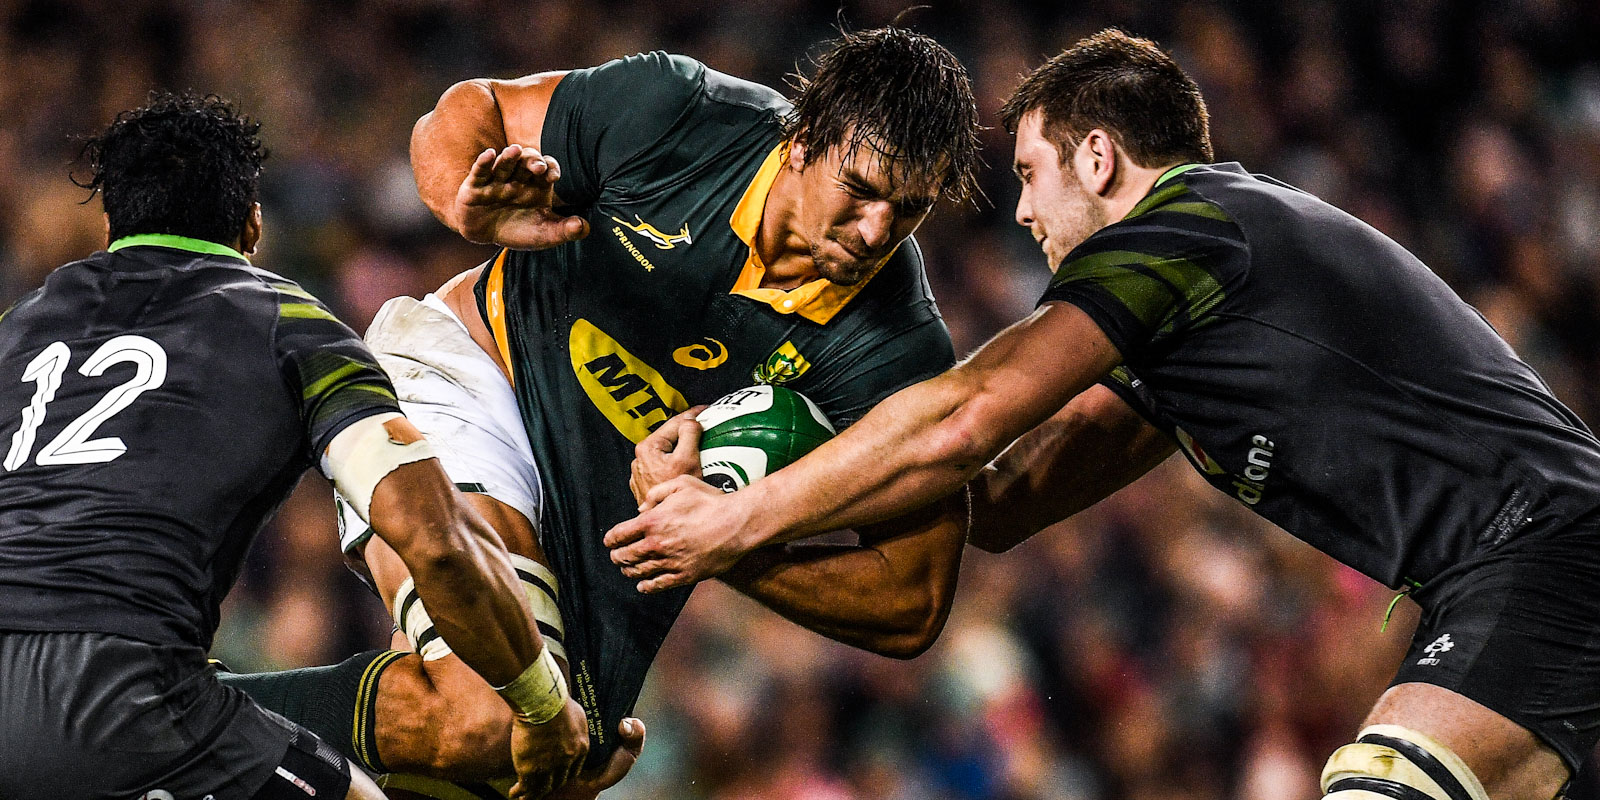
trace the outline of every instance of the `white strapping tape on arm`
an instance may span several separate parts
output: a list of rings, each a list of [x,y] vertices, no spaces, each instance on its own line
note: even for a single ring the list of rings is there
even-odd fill
[[[332,440],[322,460],[323,473],[330,478],[343,497],[362,520],[370,523],[370,508],[374,491],[383,479],[400,466],[436,457],[429,444],[400,413],[386,412],[366,417],[348,426]],[[408,441],[398,441],[395,435]]]

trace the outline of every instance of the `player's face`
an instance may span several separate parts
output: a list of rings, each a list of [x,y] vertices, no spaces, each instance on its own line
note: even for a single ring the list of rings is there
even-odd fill
[[[1018,224],[1028,228],[1043,251],[1051,271],[1058,269],[1067,254],[1091,235],[1107,225],[1107,215],[1101,199],[1087,190],[1079,178],[1074,159],[1068,158],[1065,164],[1058,148],[1042,134],[1042,114],[1035,112],[1024,116],[1019,123],[1015,147],[1014,169],[1022,185],[1015,218]]]
[[[890,160],[866,141],[849,150],[846,145],[833,147],[819,157],[808,156],[798,146],[791,157],[797,155],[810,160],[802,163],[800,172],[802,187],[801,224],[818,274],[834,283],[849,286],[860,282],[923,222],[930,212],[938,194],[933,180],[913,178],[892,167]]]

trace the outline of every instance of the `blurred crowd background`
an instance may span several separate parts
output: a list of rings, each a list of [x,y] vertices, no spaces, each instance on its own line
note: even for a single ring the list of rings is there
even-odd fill
[[[614,798],[1213,800],[1311,800],[1325,755],[1348,740],[1398,664],[1416,618],[1409,601],[1379,630],[1392,593],[1297,542],[1205,485],[1179,460],[1108,501],[1001,557],[969,551],[954,612],[940,643],[919,659],[899,663],[851,651],[789,625],[717,584],[701,587],[663,650],[637,712],[651,727],[645,758]],[[1281,0],[1274,2],[929,0],[906,21],[944,42],[970,67],[988,125],[986,203],[940,208],[919,234],[939,302],[962,352],[1029,310],[1048,274],[1029,236],[1013,224],[1009,141],[994,112],[1024,72],[1082,36],[1112,24],[1159,40],[1198,81],[1209,101],[1218,156],[1289,181],[1353,212],[1415,251],[1485,315],[1592,426],[1600,407],[1600,5],[1590,0]],[[453,81],[590,65],[639,50],[664,49],[693,55],[717,69],[777,86],[843,22],[859,28],[887,23],[910,2],[656,0],[500,2],[485,0],[0,0],[0,299],[8,304],[55,267],[104,245],[98,204],[67,180],[77,135],[93,132],[155,87],[219,92],[262,120],[272,155],[262,181],[268,234],[256,262],[302,281],[360,330],[387,297],[423,293],[491,254],[448,234],[417,201],[406,156],[410,126]],[[339,562],[327,484],[310,476],[257,546],[226,610],[216,654],[245,671],[327,663],[388,641],[388,616]],[[1600,798],[1586,775],[1573,797]]]

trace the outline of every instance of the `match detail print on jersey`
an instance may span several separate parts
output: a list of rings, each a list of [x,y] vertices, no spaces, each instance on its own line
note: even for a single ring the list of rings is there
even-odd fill
[[[689,404],[681,393],[669,384],[661,374],[626,350],[622,345],[585,319],[579,319],[574,324],[569,335],[569,348],[573,369],[583,389],[591,401],[622,434],[636,444],[670,417],[688,408]]]

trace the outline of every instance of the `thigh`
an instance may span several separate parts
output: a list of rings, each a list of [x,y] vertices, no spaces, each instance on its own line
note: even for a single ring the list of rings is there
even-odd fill
[[[1448,744],[1484,751],[1472,766],[1494,776],[1552,772],[1538,765],[1556,766],[1555,773],[1575,772],[1600,738],[1600,530],[1584,526],[1515,542],[1432,583],[1417,592],[1425,614],[1391,688],[1374,712],[1395,724],[1408,725],[1397,714],[1428,721],[1441,729],[1436,736]]]
[[[456,320],[434,306],[399,297],[384,308],[369,331],[368,340],[393,381],[403,412],[428,438],[445,471],[462,491],[492,498],[505,517],[516,517],[518,530],[536,531],[541,511],[540,479],[512,388],[493,361],[472,340]],[[360,547],[372,532],[346,504],[340,503],[341,546],[348,553]]]

